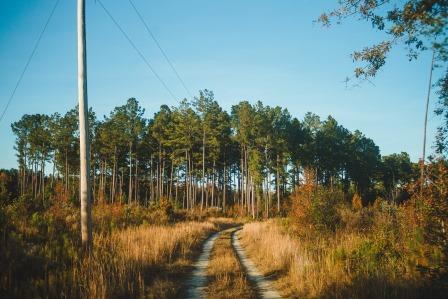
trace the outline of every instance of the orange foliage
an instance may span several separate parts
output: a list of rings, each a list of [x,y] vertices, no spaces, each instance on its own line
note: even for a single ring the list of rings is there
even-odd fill
[[[353,196],[352,201],[352,206],[354,210],[361,210],[363,206],[362,204],[362,200],[361,196],[357,193],[356,192]]]
[[[0,172],[0,183],[7,183],[8,181],[8,175],[6,173],[2,172]]]
[[[291,219],[294,219],[294,223],[299,227],[303,228],[310,227],[310,221],[309,217],[312,206],[312,199],[313,193],[316,187],[315,184],[315,175],[313,170],[309,169],[304,169],[304,175],[305,179],[303,185],[299,186],[291,196],[291,204],[290,215]]]

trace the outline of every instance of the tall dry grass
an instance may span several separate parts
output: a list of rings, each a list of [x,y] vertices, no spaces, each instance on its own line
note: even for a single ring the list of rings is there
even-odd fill
[[[373,204],[363,208],[361,198],[355,194],[351,206],[341,191],[314,185],[312,179],[300,186],[292,196],[288,218],[257,223],[245,224],[243,231],[243,243],[265,274],[275,277],[287,297],[326,298],[445,298],[448,291],[448,279],[446,261],[448,255],[446,234],[443,227],[437,223],[444,223],[446,207],[440,198],[447,198],[439,191],[423,199],[415,195],[405,203],[399,205],[377,198]]]
[[[232,225],[232,219],[217,218],[183,221],[184,215],[178,212],[173,212],[167,204],[146,208],[135,205],[126,206],[118,205],[95,205],[93,210],[94,218],[94,246],[90,256],[83,256],[79,231],[79,209],[67,202],[57,201],[44,204],[39,200],[23,199],[0,209],[0,298],[111,298],[128,297],[170,298],[181,295],[182,283],[191,270],[191,266],[200,249],[203,240],[213,231]]]
[[[311,296],[316,294],[319,287],[315,285],[321,283],[318,279],[315,279],[309,275],[317,274],[316,271],[310,271],[314,264],[309,252],[301,245],[299,241],[284,233],[277,224],[275,220],[269,220],[265,222],[256,222],[245,224],[241,233],[242,241],[243,245],[252,259],[266,276],[274,276],[282,286],[283,294],[289,296],[296,293],[306,294]]]
[[[176,276],[181,275],[185,272],[194,252],[210,232],[216,229],[216,225],[211,222],[186,222],[167,226],[141,226],[113,232],[109,235],[99,235],[95,236],[94,252],[90,257],[79,262],[73,270],[72,283],[78,282],[80,287],[72,284],[71,288],[73,297],[93,298],[130,297],[168,298],[177,295],[182,285],[176,282]]]
[[[338,233],[333,236],[318,237],[311,239],[299,238],[287,232],[281,222],[277,220],[270,220],[265,222],[258,222],[246,224],[242,231],[242,242],[248,251],[249,255],[265,274],[275,278],[284,295],[289,298],[301,297],[312,298],[410,298],[423,297],[416,289],[421,285],[418,281],[420,277],[415,269],[408,268],[396,257],[378,256],[379,260],[389,261],[389,259],[396,259],[395,264],[386,265],[374,262],[368,258],[359,255],[364,254],[368,256],[372,254],[367,250],[375,250],[365,245],[371,243],[368,237],[359,233]]]

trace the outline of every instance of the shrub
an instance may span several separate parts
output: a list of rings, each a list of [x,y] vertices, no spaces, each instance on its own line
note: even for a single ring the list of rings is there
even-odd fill
[[[151,207],[151,219],[153,223],[160,224],[164,224],[168,223],[173,222],[175,218],[175,214],[174,209],[172,204],[167,198],[163,197],[156,203],[156,204]]]
[[[323,187],[318,187],[309,184],[299,187],[291,197],[291,205],[290,216],[297,227],[303,234],[310,228],[318,231],[319,232],[334,232],[341,222],[341,218],[337,208],[343,203],[343,194],[339,191],[332,191]]]
[[[355,210],[361,210],[363,206],[362,204],[362,200],[361,196],[357,193],[356,192],[353,196],[352,201],[352,208]]]

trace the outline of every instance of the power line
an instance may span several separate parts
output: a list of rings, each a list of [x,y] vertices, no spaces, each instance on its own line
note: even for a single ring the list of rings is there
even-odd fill
[[[24,69],[23,69],[15,86],[0,117],[0,124],[3,119],[19,86],[32,60],[37,50],[43,36],[49,24],[60,1],[61,0],[57,0],[52,9],[50,14],[45,23],[35,44],[33,49],[25,65]]]
[[[191,98],[192,96],[184,81],[181,77],[172,63],[163,49],[158,41],[155,36],[150,29],[149,26],[140,13],[137,8],[134,4],[132,0],[129,0],[129,2],[133,8],[135,12],[146,29],[146,30],[161,52],[169,65],[182,85],[189,95]]]
[[[158,74],[135,44],[124,30],[118,23],[115,19],[100,0],[97,0],[97,1],[112,21],[124,36],[133,48],[145,63],[147,66],[160,82],[164,87],[169,94],[171,95],[174,100],[178,100],[177,99],[160,76]]]

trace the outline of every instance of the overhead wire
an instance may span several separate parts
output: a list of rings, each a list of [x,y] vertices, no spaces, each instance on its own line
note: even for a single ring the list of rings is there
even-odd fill
[[[158,74],[143,54],[138,48],[129,36],[120,25],[105,6],[101,0],[97,0],[96,2],[100,5],[108,16],[130,44],[154,75],[159,81],[174,100],[177,100],[177,98],[170,89],[165,82]]]
[[[54,13],[60,2],[60,0],[57,0],[53,6],[49,15],[45,22],[43,27],[40,32],[38,38],[35,43],[32,51],[28,58],[26,63],[22,71],[8,100],[6,105],[2,111],[1,115],[0,116],[0,124],[3,119],[12,101],[21,82],[32,60],[36,53],[40,43],[54,14]]]
[[[134,11],[144,26],[147,32],[154,42],[162,54],[174,73],[181,84],[186,91],[189,96],[192,97],[192,95],[190,91],[186,85],[184,80],[183,80],[171,61],[166,53],[163,49],[159,42],[151,30],[148,24],[144,19],[142,15],[139,11],[135,5],[132,0],[128,0],[131,5]]]

